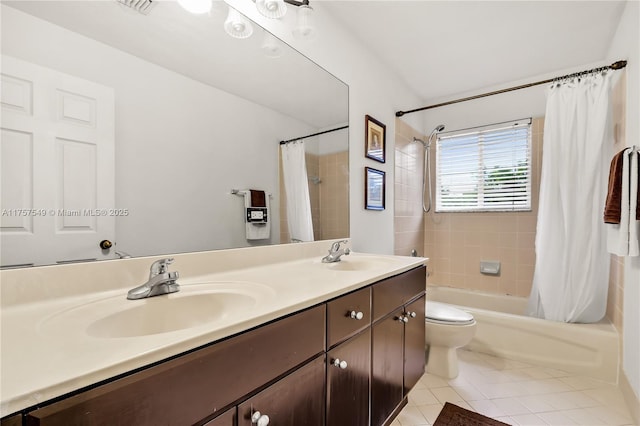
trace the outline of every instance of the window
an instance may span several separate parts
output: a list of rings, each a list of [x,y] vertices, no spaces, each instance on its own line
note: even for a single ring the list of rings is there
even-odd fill
[[[507,211],[531,211],[531,119],[527,119],[478,128],[444,133],[438,136],[436,144],[436,212]]]

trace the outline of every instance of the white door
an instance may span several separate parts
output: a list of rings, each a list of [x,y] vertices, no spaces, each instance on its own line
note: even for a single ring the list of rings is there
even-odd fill
[[[0,265],[5,266],[27,264],[41,265],[59,262],[108,258],[98,245],[101,240],[115,240],[114,172],[114,93],[113,89],[41,66],[3,55],[1,66],[1,102],[2,108],[0,150],[1,161],[0,224]]]

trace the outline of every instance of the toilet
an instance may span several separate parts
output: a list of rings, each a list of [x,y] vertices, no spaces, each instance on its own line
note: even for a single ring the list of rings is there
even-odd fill
[[[476,322],[473,316],[469,313],[443,303],[426,301],[425,320],[426,344],[428,348],[427,372],[446,378],[455,378],[458,374],[458,363],[456,349],[469,343],[476,333]]]

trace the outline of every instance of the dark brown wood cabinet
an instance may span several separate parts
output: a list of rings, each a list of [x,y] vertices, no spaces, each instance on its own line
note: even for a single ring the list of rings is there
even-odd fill
[[[424,373],[425,369],[425,306],[426,296],[422,295],[421,297],[406,306],[406,314],[407,320],[404,331],[404,394],[406,395],[413,388]]]
[[[372,325],[372,374],[371,397],[371,424],[376,426],[383,425],[403,399],[403,388],[404,384],[403,377],[404,342],[403,338],[404,324],[401,320],[404,310],[402,306]]]
[[[325,359],[324,355],[317,358],[244,402],[238,406],[238,426],[251,426],[256,424],[259,417],[268,416],[270,426],[323,426],[325,409],[325,388],[324,384],[325,364]]]
[[[226,411],[226,412],[212,420],[204,424],[204,426],[236,426],[236,409],[234,406],[233,408]]]
[[[406,402],[406,395],[424,372],[424,311],[426,268],[422,266],[229,338],[197,349],[92,388],[27,410],[25,415],[6,416],[1,426],[132,426],[192,426],[252,426],[257,424],[256,412],[269,417],[270,426],[380,426],[388,424]]]
[[[389,424],[402,406],[406,405],[408,393],[424,373],[425,359],[425,304],[426,268],[421,267],[382,281],[372,287],[373,306],[372,343],[371,426],[379,426]]]
[[[327,411],[327,426],[362,425],[369,425],[369,398],[371,339],[369,326],[364,331],[330,350],[327,354],[327,393],[326,397]]]
[[[324,351],[325,345],[325,307],[321,305],[187,354],[33,411],[27,415],[27,426],[99,426],[162,425],[189,426],[216,415],[218,411],[226,409],[249,393]]]

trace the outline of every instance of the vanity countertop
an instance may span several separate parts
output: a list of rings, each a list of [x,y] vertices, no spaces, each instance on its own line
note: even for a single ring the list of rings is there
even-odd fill
[[[52,289],[41,297],[30,297],[24,284],[26,272],[20,272],[22,285],[7,274],[15,283],[2,288],[1,343],[0,416],[4,416],[73,391],[235,334],[283,316],[309,307],[426,263],[424,258],[353,253],[337,264],[322,264],[318,256],[232,269],[221,268],[211,273],[185,274],[178,260],[173,266],[182,274],[180,292],[136,301],[126,300],[126,291],[142,282],[126,280],[130,284],[123,286],[114,284],[96,290],[86,265],[74,277],[87,280],[84,291],[75,283],[68,284],[76,290],[57,293]],[[220,313],[214,319],[189,326],[172,316],[171,307],[184,307],[185,303],[204,303],[201,295],[211,295],[210,289],[232,292],[223,305],[216,306]],[[152,308],[153,324],[173,331],[141,333],[135,309],[143,305]],[[43,273],[34,268],[34,281],[42,283]],[[119,328],[115,336],[110,334],[109,326]],[[217,302],[215,295],[207,299],[215,306]],[[238,309],[228,309],[237,299]],[[49,284],[48,288],[66,284]]]

